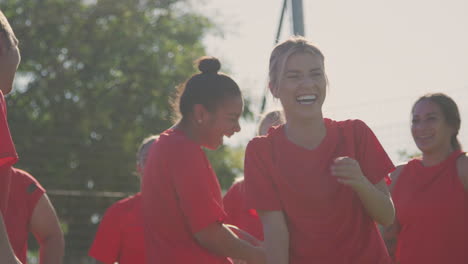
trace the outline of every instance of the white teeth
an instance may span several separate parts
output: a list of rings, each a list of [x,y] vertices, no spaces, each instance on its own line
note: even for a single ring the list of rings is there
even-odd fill
[[[318,97],[315,95],[301,95],[303,96],[298,96],[296,99],[300,101],[305,100],[314,100]]]
[[[297,97],[296,96],[296,101],[300,103],[301,104],[313,104],[317,98],[317,96],[315,95],[302,95]]]

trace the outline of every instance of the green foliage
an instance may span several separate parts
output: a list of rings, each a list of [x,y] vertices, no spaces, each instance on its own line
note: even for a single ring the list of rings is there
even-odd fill
[[[414,158],[422,156],[420,151],[416,151],[410,152],[407,150],[400,150],[398,151],[398,155],[400,159],[406,161]]]
[[[20,84],[8,100],[10,126],[20,158],[18,166],[30,172],[49,190],[79,190],[78,194],[70,196],[50,195],[62,220],[68,228],[67,237],[67,253],[69,261],[77,259],[73,250],[80,248],[79,254],[85,255],[97,226],[90,220],[94,214],[102,215],[105,208],[118,198],[97,201],[93,197],[95,191],[107,191],[130,193],[138,190],[139,184],[131,174],[135,167],[135,152],[141,140],[152,133],[158,133],[171,126],[171,114],[170,99],[177,85],[182,82],[194,72],[193,61],[205,53],[201,38],[217,29],[208,18],[193,12],[184,0],[41,0],[0,0],[1,8],[9,20],[19,40],[22,60],[17,77]],[[222,187],[227,188],[235,176],[241,172],[243,152],[225,147],[209,154],[213,167],[219,176]],[[79,239],[85,240],[80,246],[76,244]],[[246,117],[252,116],[247,107]]]

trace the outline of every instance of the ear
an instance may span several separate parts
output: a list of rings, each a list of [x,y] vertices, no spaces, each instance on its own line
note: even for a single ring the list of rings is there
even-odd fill
[[[269,81],[268,87],[270,91],[274,98],[279,98],[278,88],[275,86],[270,82]]]
[[[206,120],[208,117],[209,112],[208,111],[203,105],[199,104],[195,104],[193,107],[193,116],[195,120],[194,121],[198,124],[202,124],[207,121]]]

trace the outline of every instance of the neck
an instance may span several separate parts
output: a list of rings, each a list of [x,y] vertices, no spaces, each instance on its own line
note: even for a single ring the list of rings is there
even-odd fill
[[[313,119],[303,120],[299,120],[289,119],[286,117],[287,121],[285,125],[285,130],[286,136],[289,140],[295,144],[303,147],[310,150],[315,149],[322,141],[325,137],[327,133],[324,121],[322,116]]]
[[[173,126],[173,129],[181,130],[189,139],[197,143],[197,144],[201,144],[201,133],[196,129],[196,125],[195,122],[191,122],[190,120],[185,120],[183,119]]]
[[[441,148],[437,150],[433,151],[429,151],[423,152],[422,161],[423,165],[426,166],[433,166],[438,164],[446,159],[454,150],[450,145],[447,147]]]

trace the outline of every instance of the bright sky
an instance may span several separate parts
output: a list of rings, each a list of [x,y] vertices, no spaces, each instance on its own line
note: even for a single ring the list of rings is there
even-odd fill
[[[409,130],[409,115],[412,104],[420,95],[429,92],[443,92],[455,99],[459,106],[462,118],[462,127],[459,138],[464,146],[468,148],[468,36],[467,32],[468,18],[468,0],[358,0],[352,1],[330,0],[303,0],[306,37],[318,44],[326,58],[326,71],[331,85],[324,106],[324,115],[338,120],[358,118],[364,120],[374,131],[394,162],[400,162],[398,150],[416,151]],[[239,83],[245,94],[253,99],[254,110],[258,112],[261,96],[265,91],[269,56],[278,26],[282,0],[206,0],[197,7],[223,27],[224,36],[211,36],[206,39],[209,54],[220,58],[223,65]],[[245,144],[254,134],[255,124],[245,124],[241,133],[228,140],[228,144]],[[292,33],[289,9],[283,27],[282,41]]]

